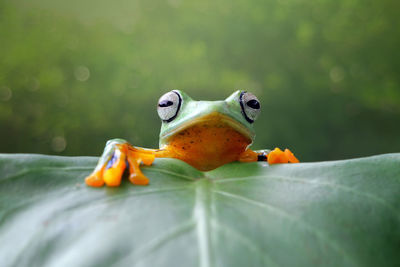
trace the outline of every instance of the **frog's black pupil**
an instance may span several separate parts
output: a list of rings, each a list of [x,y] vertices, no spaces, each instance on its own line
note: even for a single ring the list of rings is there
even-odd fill
[[[169,100],[164,100],[160,101],[158,105],[160,106],[158,107],[165,107],[172,106],[173,104],[173,102]]]
[[[256,109],[260,109],[260,105],[258,101],[254,99],[253,99],[249,101],[248,100],[247,105],[251,108]]]

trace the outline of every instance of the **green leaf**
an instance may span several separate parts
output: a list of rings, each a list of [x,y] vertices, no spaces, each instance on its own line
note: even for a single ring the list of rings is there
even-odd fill
[[[84,177],[89,174],[95,165],[97,158],[89,157],[56,157],[37,155],[13,155],[1,154],[0,162],[0,266],[58,266],[250,266],[400,266],[400,154],[392,154],[352,160],[314,163],[288,164],[269,166],[265,163],[232,163],[210,172],[202,173],[180,161],[172,159],[157,159],[152,167],[142,168],[151,181],[149,187],[133,186],[125,179],[120,188],[89,188],[84,183]]]

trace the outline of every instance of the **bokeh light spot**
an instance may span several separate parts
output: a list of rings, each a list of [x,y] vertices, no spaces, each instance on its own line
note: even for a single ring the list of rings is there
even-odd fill
[[[330,70],[329,75],[332,81],[336,83],[340,82],[344,79],[345,75],[345,74],[344,70],[340,67],[336,67],[338,66],[334,67]]]
[[[38,79],[34,78],[33,78],[29,81],[29,85],[27,89],[32,92],[38,91],[40,87],[40,83]]]
[[[51,146],[54,152],[60,152],[64,151],[67,145],[66,139],[64,137],[60,136],[57,136],[53,138],[51,142]]]
[[[1,87],[0,88],[0,100],[5,102],[10,100],[12,97],[12,90],[9,88],[5,86]]]
[[[75,68],[74,73],[75,78],[79,81],[81,81],[83,82],[88,80],[90,76],[90,70],[85,66],[77,66],[79,67]]]
[[[178,8],[181,4],[181,0],[167,0],[167,2],[171,7]]]

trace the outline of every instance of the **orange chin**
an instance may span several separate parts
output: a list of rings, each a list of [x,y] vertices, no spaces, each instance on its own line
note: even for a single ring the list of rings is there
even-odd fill
[[[251,144],[251,140],[231,127],[224,119],[215,119],[211,120],[203,120],[181,131],[170,138],[167,145],[162,148],[168,156],[182,160],[201,171],[208,171],[216,168],[230,162],[239,160],[240,155],[245,151],[249,144]]]

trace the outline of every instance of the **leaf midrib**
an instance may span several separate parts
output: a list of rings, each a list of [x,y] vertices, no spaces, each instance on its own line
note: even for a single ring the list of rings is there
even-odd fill
[[[212,266],[211,259],[212,255],[211,244],[211,232],[210,228],[211,204],[211,197],[209,188],[211,184],[208,178],[203,178],[195,182],[195,203],[193,209],[193,217],[196,222],[196,230],[198,242],[199,252],[199,267],[208,267]]]

